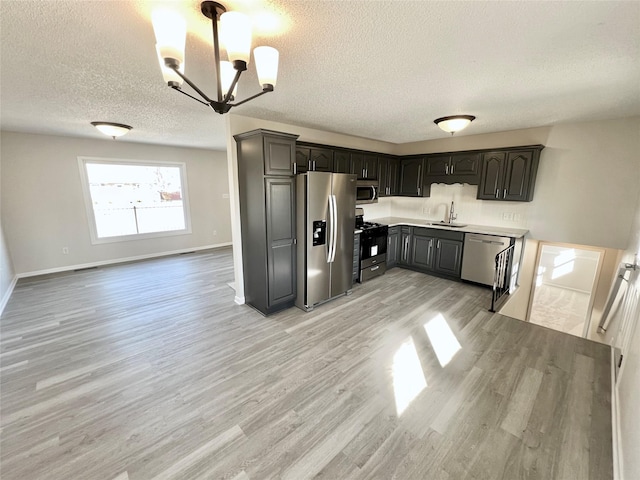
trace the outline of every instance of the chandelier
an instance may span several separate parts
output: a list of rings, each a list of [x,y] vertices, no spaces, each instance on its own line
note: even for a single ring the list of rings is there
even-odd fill
[[[212,1],[203,1],[201,5],[201,12],[212,22],[217,94],[214,99],[209,97],[189,79],[184,75],[186,32],[186,21],[178,15],[168,10],[158,10],[153,12],[152,19],[156,40],[156,48],[163,76],[168,86],[197,101],[210,107],[219,114],[225,114],[233,107],[241,105],[266,93],[273,91],[276,83],[279,53],[275,48],[264,46],[256,47],[253,51],[259,82],[263,91],[234,104],[238,81],[242,73],[247,70],[250,57],[251,43],[251,31],[250,18],[239,12],[228,12],[222,4]],[[220,60],[220,39],[227,52],[228,60]],[[200,98],[190,94],[182,90],[182,83],[187,83]],[[220,20],[220,29],[217,28]]]

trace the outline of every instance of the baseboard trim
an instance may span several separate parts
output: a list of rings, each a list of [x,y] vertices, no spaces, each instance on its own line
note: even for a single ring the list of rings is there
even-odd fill
[[[10,298],[17,283],[19,277],[16,275],[14,275],[13,279],[3,297],[0,303],[0,314],[1,316]]]
[[[239,305],[243,305],[247,302],[245,302],[245,298],[244,296],[240,297],[241,296],[235,296],[234,298],[234,302]]]
[[[621,441],[620,436],[619,406],[616,385],[616,372],[614,348],[611,346],[611,401],[612,423],[612,442],[613,464],[613,480],[623,480],[623,472],[621,471],[622,459],[622,452],[620,448]]]
[[[121,258],[81,264],[71,265],[36,271],[20,273],[15,276],[18,278],[25,278],[49,274],[76,270],[115,264],[124,263],[161,257],[174,255],[191,252],[226,247],[232,245],[231,241],[219,244],[187,248],[176,250],[136,256]]]

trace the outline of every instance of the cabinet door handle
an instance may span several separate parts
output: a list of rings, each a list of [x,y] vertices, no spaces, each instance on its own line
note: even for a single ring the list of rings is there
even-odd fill
[[[297,175],[297,163],[294,163],[293,166],[293,175]]]
[[[380,268],[380,267],[381,266],[377,265],[373,267],[369,270],[374,271]]]
[[[449,173],[449,165],[446,165],[445,168],[445,175],[448,175]]]
[[[440,240],[438,240],[437,244],[437,248],[440,249]]]
[[[418,187],[418,196],[421,196],[421,187]]]
[[[499,197],[499,189],[496,189],[495,198],[498,199]]]
[[[504,189],[503,194],[503,199],[505,199],[507,194],[507,189]]]
[[[450,170],[450,174],[453,175],[454,171],[454,166],[452,163]]]

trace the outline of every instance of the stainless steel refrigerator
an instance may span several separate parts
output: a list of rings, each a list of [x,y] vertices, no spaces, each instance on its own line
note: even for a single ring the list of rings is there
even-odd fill
[[[307,311],[312,310],[315,306],[333,298],[351,292],[354,246],[356,188],[357,175],[319,172],[309,172],[297,176],[296,194],[297,200],[297,291],[296,306]]]

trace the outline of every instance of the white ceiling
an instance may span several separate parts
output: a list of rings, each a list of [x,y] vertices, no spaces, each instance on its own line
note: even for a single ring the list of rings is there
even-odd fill
[[[229,10],[276,14],[283,31],[257,39],[280,49],[280,72],[276,90],[233,110],[238,114],[396,143],[427,140],[447,136],[432,123],[434,118],[454,114],[471,114],[478,117],[460,136],[571,122],[640,115],[640,2],[526,1],[347,1],[238,0],[225,3]],[[225,149],[224,117],[165,86],[161,78],[149,12],[158,1],[21,1],[1,0],[1,129],[104,139],[88,122],[99,120],[130,124],[134,129],[120,141]],[[190,0],[176,3],[189,14],[185,74],[210,96],[215,96],[210,24],[199,12],[200,1]],[[240,80],[240,99],[260,91],[252,64]]]

